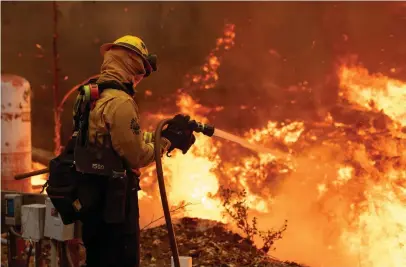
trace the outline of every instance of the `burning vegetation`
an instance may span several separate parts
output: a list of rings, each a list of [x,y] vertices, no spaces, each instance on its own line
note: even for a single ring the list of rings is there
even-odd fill
[[[340,266],[401,267],[406,266],[406,149],[406,83],[380,74],[373,74],[356,62],[349,63],[342,61],[338,67],[339,91],[336,105],[320,121],[269,121],[263,118],[263,127],[247,130],[244,135],[248,142],[272,149],[275,153],[258,153],[219,139],[197,135],[196,143],[186,155],[174,152],[171,158],[164,160],[170,203],[175,206],[190,203],[182,212],[175,213],[175,217],[192,217],[226,223],[229,229],[244,235],[265,253],[269,253],[278,258],[292,260],[314,266]],[[186,86],[177,93],[177,109],[166,113],[184,113],[199,121],[208,122],[211,116],[222,110],[221,102],[215,107],[206,107],[192,96],[195,91],[215,90],[222,55],[234,45],[234,25],[227,25],[223,36],[217,40],[216,46],[210,53],[199,74],[187,75]],[[159,214],[160,206],[155,175],[155,166],[145,169],[139,197],[144,225],[148,223],[149,216],[155,209]],[[144,230],[144,235],[153,240],[164,238],[163,227]],[[179,235],[181,255],[192,253],[183,249],[184,244],[196,241],[185,233]],[[211,246],[207,238],[198,245],[212,247],[212,254],[218,253],[218,245]],[[244,202],[238,202],[238,195],[223,192],[244,192]],[[196,224],[196,219],[184,219],[180,225],[187,223]],[[151,262],[155,255],[150,250],[147,261]],[[165,117],[169,114],[152,114],[157,119]],[[237,209],[237,214],[230,212],[230,207]],[[202,231],[210,236],[212,230]],[[237,208],[246,205],[243,211]]]
[[[271,254],[279,258],[293,260],[315,266],[344,266],[395,267],[406,266],[406,188],[405,154],[406,92],[405,83],[379,74],[372,74],[356,63],[341,63],[337,70],[340,89],[336,106],[320,121],[264,121],[262,128],[248,130],[244,135],[249,142],[273,149],[278,153],[254,153],[237,145],[198,135],[196,145],[185,155],[174,153],[172,158],[164,160],[167,178],[170,188],[169,198],[173,205],[188,202],[192,203],[181,216],[188,216],[214,220],[228,223],[232,230],[245,234],[259,246],[268,246],[265,240],[240,226],[252,221],[255,215],[260,233],[288,224],[280,240],[276,242],[276,251],[270,250]],[[208,121],[208,114],[219,111],[221,107],[215,109],[204,106],[190,96],[194,90],[209,90],[214,87],[211,83],[218,80],[217,69],[222,60],[217,53],[225,43],[233,45],[233,27],[227,26],[224,38],[217,42],[217,46],[209,56],[201,74],[190,77],[190,86],[179,91],[177,104],[180,112],[189,114],[200,121]],[[221,188],[245,191],[249,213],[247,222],[233,223],[233,216],[224,216],[228,209]],[[154,167],[149,167],[143,181],[141,201],[149,202],[156,198]],[[275,235],[274,242],[281,236]]]

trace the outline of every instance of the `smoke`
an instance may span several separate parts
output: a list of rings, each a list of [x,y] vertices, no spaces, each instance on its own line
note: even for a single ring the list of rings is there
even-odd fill
[[[221,102],[227,108],[215,118],[229,118],[228,128],[241,128],[245,125],[233,122],[237,117],[250,118],[248,127],[261,124],[261,118],[266,117],[282,120],[299,114],[308,118],[320,118],[333,102],[337,90],[333,82],[326,81],[326,77],[333,74],[333,65],[338,56],[348,53],[356,53],[374,70],[386,71],[396,66],[399,70],[392,75],[406,76],[400,66],[405,53],[406,36],[402,32],[406,21],[402,19],[404,6],[396,3],[251,3],[193,2],[186,3],[152,2],[116,2],[58,2],[59,10],[58,43],[60,70],[60,96],[80,81],[98,72],[101,61],[98,49],[102,43],[112,41],[125,34],[135,34],[144,38],[151,52],[159,54],[160,70],[141,84],[140,91],[151,90],[154,94],[147,99],[141,99],[142,110],[155,111],[163,104],[162,98],[170,95],[180,88],[185,74],[199,67],[221,31],[224,24],[230,22],[236,24],[236,47],[226,55],[220,70],[220,84],[214,91],[195,96],[201,98],[204,103]],[[22,75],[30,81],[34,92],[33,113],[33,145],[52,150],[52,109],[49,101],[52,87],[52,2],[2,2],[2,71]],[[70,133],[70,111],[63,113],[63,141]],[[39,52],[34,44],[41,44],[43,57],[34,56]],[[281,92],[280,88],[286,88],[294,85],[292,93]],[[294,87],[301,88],[304,82],[307,88],[300,95]],[[68,111],[72,105],[72,100],[65,105]],[[241,109],[242,104],[248,108]]]

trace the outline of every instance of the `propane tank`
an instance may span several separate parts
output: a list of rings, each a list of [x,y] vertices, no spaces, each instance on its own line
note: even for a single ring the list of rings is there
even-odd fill
[[[15,75],[1,74],[1,185],[3,190],[30,191],[30,179],[16,181],[13,176],[19,173],[28,172],[32,170],[32,163],[31,154],[32,150],[31,141],[31,126],[30,85],[28,81],[21,77]]]

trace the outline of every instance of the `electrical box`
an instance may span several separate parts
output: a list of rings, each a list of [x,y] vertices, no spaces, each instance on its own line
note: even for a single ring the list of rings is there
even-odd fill
[[[74,223],[68,225],[64,225],[60,216],[48,197],[45,201],[46,208],[45,223],[45,231],[44,235],[49,238],[54,239],[58,241],[65,241],[69,240],[74,239],[75,227]]]
[[[24,205],[35,204],[45,204],[45,200],[48,196],[44,194],[25,193],[24,193],[23,196],[23,203]]]
[[[23,205],[21,210],[22,236],[25,239],[32,239],[33,241],[37,241],[43,238],[44,236],[45,215],[46,207],[44,204],[31,204],[29,205]]]
[[[21,223],[21,213],[22,199],[22,195],[18,194],[6,194],[5,197],[5,224],[8,225],[13,226],[20,225]]]

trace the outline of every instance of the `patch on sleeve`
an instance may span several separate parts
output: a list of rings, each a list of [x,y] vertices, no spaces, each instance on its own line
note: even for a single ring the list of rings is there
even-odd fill
[[[134,134],[139,135],[141,132],[140,126],[137,121],[133,118],[131,121],[130,126],[131,129]]]

